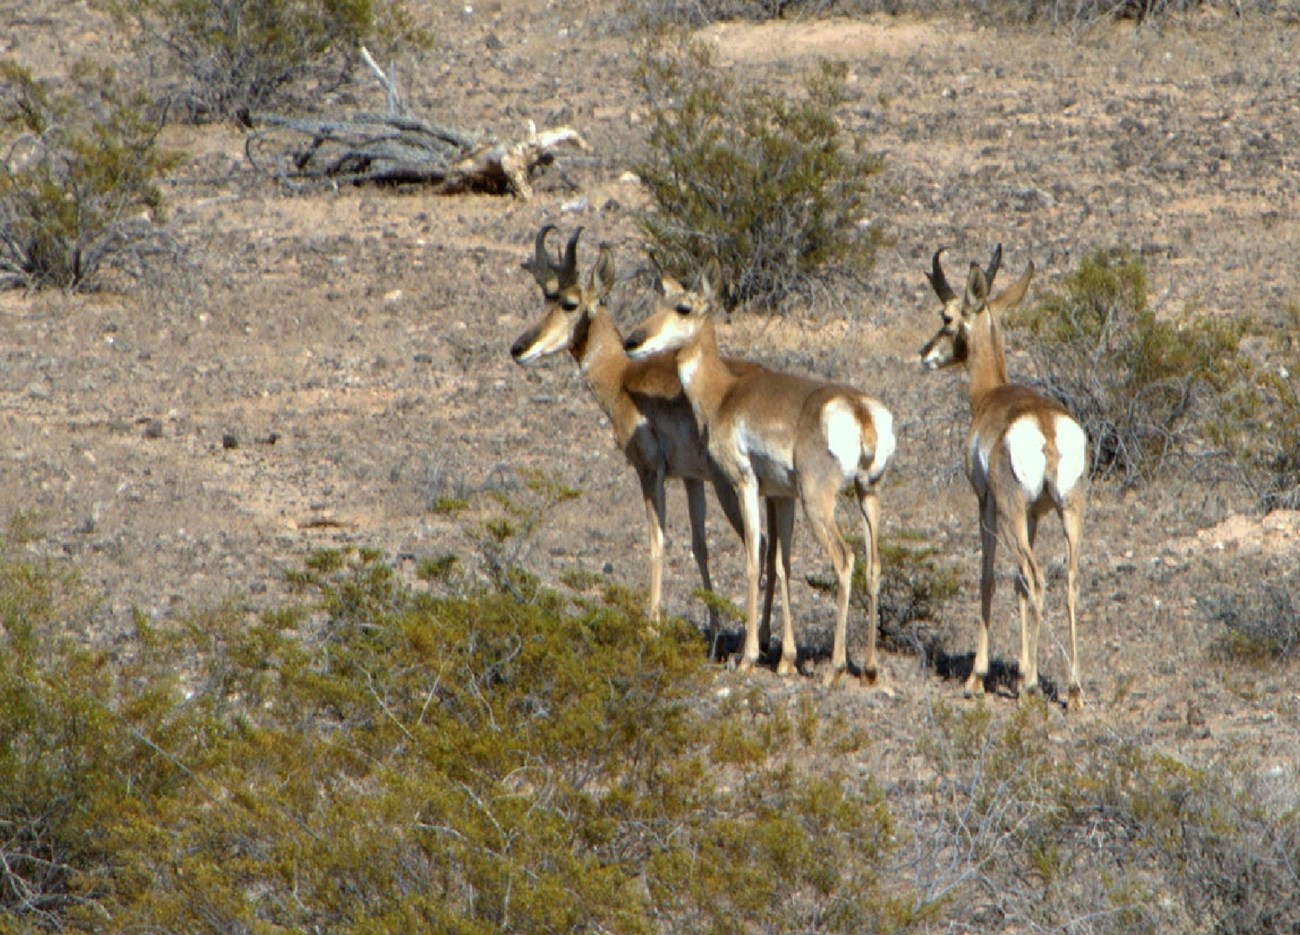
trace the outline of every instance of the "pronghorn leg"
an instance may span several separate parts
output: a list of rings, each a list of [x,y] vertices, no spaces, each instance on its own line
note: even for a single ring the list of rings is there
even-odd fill
[[[1084,514],[1082,497],[1077,502],[1067,504],[1060,513],[1067,547],[1067,581],[1066,602],[1069,625],[1070,655],[1070,668],[1067,710],[1079,710],[1082,706],[1082,700],[1076,629],[1076,607],[1077,603],[1079,555]]]
[[[761,526],[759,512],[759,493],[757,479],[747,477],[737,488],[743,520],[743,536],[747,575],[746,630],[743,650],[739,666],[740,670],[749,670],[759,661],[760,655],[758,624],[758,593],[760,570]]]
[[[713,592],[709,566],[707,534],[707,503],[705,487],[701,480],[693,478],[685,478],[683,482],[686,488],[689,518],[691,529],[692,550],[704,589],[709,593]],[[708,608],[708,640],[710,660],[716,660],[720,639],[720,622],[716,605],[710,604]]]
[[[862,669],[862,678],[865,684],[873,684],[877,681],[879,670],[876,647],[879,622],[878,607],[881,573],[881,565],[879,547],[880,510],[879,495],[874,486],[858,481],[856,485],[859,506],[863,522],[864,555],[868,600],[866,652]]]
[[[781,656],[777,666],[777,675],[789,676],[797,673],[797,647],[793,626],[788,583],[791,564],[791,552],[796,502],[792,499],[769,499],[772,506],[770,513],[774,521],[769,527],[769,538],[775,545],[776,554],[773,563],[781,594],[783,617],[783,630]]]
[[[776,584],[777,545],[775,533],[777,522],[776,516],[777,508],[773,499],[769,498],[766,505],[767,521],[767,534],[764,552],[765,586],[763,609],[759,633],[760,648],[765,653],[769,651],[771,632],[771,616]]]
[[[769,535],[760,537],[761,546],[760,551],[764,558],[764,563],[766,586],[759,636],[761,652],[766,653],[770,642],[770,622],[775,583],[774,577],[775,546]],[[732,528],[744,543],[744,534],[743,519],[738,497],[734,489],[721,473],[715,471],[714,484],[716,495],[725,517]],[[773,527],[772,504],[767,503],[767,526],[769,530]]]
[[[1011,531],[1018,568],[1017,590],[1021,609],[1021,647],[1017,685],[1018,693],[1022,696],[1039,691],[1037,655],[1043,608],[1043,578],[1034,554],[1032,545],[1037,523],[1036,517],[1027,510],[1018,508],[1005,517],[1006,526]]]
[[[648,523],[650,559],[649,616],[656,625],[661,619],[662,611],[662,583],[666,505],[663,469],[643,471],[639,475]]]
[[[969,697],[979,696],[984,693],[989,667],[989,633],[993,599],[996,591],[995,564],[997,548],[997,516],[996,507],[991,496],[987,495],[980,502],[981,569],[980,592],[981,605],[975,656],[971,673],[965,684],[965,694]]]
[[[840,534],[835,521],[835,492],[832,488],[829,493],[804,497],[805,514],[814,536],[832,562],[837,580],[837,614],[832,653],[831,668],[826,678],[827,684],[835,684],[847,670],[847,616],[854,561],[854,555]]]

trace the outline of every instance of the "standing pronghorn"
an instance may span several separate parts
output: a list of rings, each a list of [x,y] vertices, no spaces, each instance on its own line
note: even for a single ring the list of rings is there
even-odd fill
[[[1002,335],[996,314],[1023,301],[1034,272],[1032,261],[1019,281],[991,300],[988,292],[1002,254],[1000,244],[995,250],[988,274],[972,263],[964,295],[959,298],[948,285],[940,263],[942,249],[934,254],[929,280],[943,304],[942,327],[921,351],[924,366],[931,370],[962,363],[967,369],[972,420],[965,457],[967,475],[979,500],[982,553],[980,626],[973,668],[965,687],[968,695],[982,694],[989,665],[989,624],[995,585],[994,561],[999,537],[1014,551],[1019,570],[1017,588],[1021,625],[1018,689],[1024,693],[1038,690],[1038,646],[1043,610],[1044,579],[1032,549],[1039,520],[1051,510],[1060,516],[1066,541],[1068,574],[1066,601],[1070,634],[1069,709],[1082,706],[1076,633],[1079,551],[1086,497],[1087,438],[1082,428],[1058,402],[1008,380]]]
[[[757,600],[759,580],[759,500],[763,495],[769,499],[769,538],[780,554],[774,564],[783,603],[783,639],[778,674],[794,673],[797,654],[789,603],[788,582],[795,497],[801,501],[810,526],[835,566],[840,588],[830,681],[836,680],[847,667],[846,626],[854,557],[835,524],[837,494],[850,481],[854,482],[865,534],[869,606],[867,650],[863,670],[864,681],[874,682],[877,676],[876,639],[880,567],[878,544],[880,513],[877,487],[895,447],[892,415],[880,403],[848,387],[761,369],[739,374],[728,369],[719,354],[711,311],[716,307],[721,272],[716,258],[706,265],[692,290],[671,289],[665,292],[655,313],[630,336],[625,345],[634,358],[675,349],[678,375],[716,464],[737,492],[741,507],[748,579],[746,633],[741,668],[752,668],[760,652]]]
[[[680,478],[686,488],[694,555],[705,590],[712,591],[705,523],[707,507],[704,480],[713,481],[721,505],[731,525],[739,531],[741,520],[734,492],[714,471],[677,377],[675,366],[668,356],[633,362],[624,351],[622,337],[604,304],[616,280],[613,254],[604,245],[585,285],[581,282],[576,254],[581,227],[571,236],[559,263],[550,257],[545,240],[555,225],[545,225],[536,236],[533,259],[523,265],[533,274],[542,289],[547,309],[541,319],[516,339],[510,353],[521,366],[567,349],[578,364],[596,400],[610,420],[618,444],[637,473],[645,505],[649,531],[650,563],[649,615],[657,619],[661,613],[664,534],[666,513],[665,478]],[[710,606],[710,653],[716,652],[719,637],[717,611]],[[728,366],[741,370],[754,366],[730,360]]]

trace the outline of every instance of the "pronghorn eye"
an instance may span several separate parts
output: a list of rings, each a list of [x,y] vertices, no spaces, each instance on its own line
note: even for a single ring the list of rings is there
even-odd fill
[[[675,307],[675,311],[682,316],[689,315],[692,311],[692,306],[688,303],[680,303]]]
[[[575,299],[571,297],[566,297],[560,301],[561,308],[569,312],[574,311],[578,308],[580,303]]]

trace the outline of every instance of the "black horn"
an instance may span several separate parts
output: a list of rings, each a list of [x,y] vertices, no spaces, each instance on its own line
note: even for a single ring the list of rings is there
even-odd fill
[[[932,270],[926,273],[927,278],[941,301],[946,303],[956,298],[955,294],[948,283],[941,266],[940,258],[947,248],[942,247],[934,253],[932,260]]]
[[[566,246],[562,266],[563,270],[562,278],[571,278],[576,281],[577,275],[577,245],[584,228],[580,226],[573,233]]]
[[[999,242],[995,247],[989,263],[984,272],[987,283],[991,290],[996,275],[1000,267],[1002,256],[1002,246]]]

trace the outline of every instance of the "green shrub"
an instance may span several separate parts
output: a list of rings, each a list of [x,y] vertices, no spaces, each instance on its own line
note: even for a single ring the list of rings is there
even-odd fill
[[[360,43],[372,43],[374,53],[383,55],[400,44],[428,45],[429,36],[417,27],[402,0],[100,0],[120,16],[135,23],[149,48],[162,51],[165,72],[176,76],[174,85],[163,94],[171,107],[193,122],[218,121],[287,102],[309,90],[316,93],[341,84],[352,70]]]
[[[74,69],[71,89],[56,95],[36,82],[28,71],[10,62],[0,63],[0,126],[17,132],[5,140],[6,156],[0,167],[0,285],[34,288],[53,286],[74,290],[97,287],[110,267],[138,277],[150,261],[177,255],[175,245],[162,229],[163,203],[160,182],[179,160],[178,154],[164,152],[156,145],[158,126],[145,117],[145,99],[121,90],[110,70],[83,64]]]
[[[639,220],[652,258],[664,269],[685,279],[713,256],[722,263],[729,304],[775,303],[809,288],[811,277],[828,264],[844,262],[861,271],[870,268],[877,239],[859,228],[871,177],[881,170],[881,159],[853,151],[842,136],[834,113],[844,100],[845,65],[826,63],[807,79],[803,97],[794,100],[775,91],[745,85],[715,68],[707,46],[662,32],[651,34],[639,53],[638,76],[650,107],[646,154],[635,167],[650,193],[651,207]]]
[[[1201,429],[1199,403],[1239,383],[1243,374],[1237,354],[1245,325],[1190,315],[1179,321],[1160,320],[1148,305],[1146,275],[1142,262],[1126,249],[1096,251],[1084,259],[1059,292],[1049,293],[1030,308],[1008,317],[1007,326],[1024,330],[1033,338],[1030,349],[1046,392],[1060,400],[1079,419],[1090,440],[1091,476],[1115,477],[1128,485],[1153,476],[1169,457],[1183,451]]]

